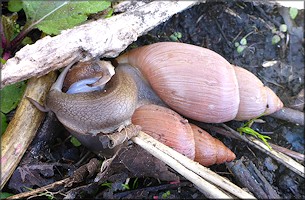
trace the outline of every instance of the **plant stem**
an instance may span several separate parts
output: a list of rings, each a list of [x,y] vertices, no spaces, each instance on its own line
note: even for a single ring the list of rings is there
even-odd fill
[[[1,39],[1,46],[4,50],[6,48],[7,44],[7,40],[4,33],[3,25],[2,21],[2,17],[1,15],[0,22],[0,33],[1,37],[0,35]]]

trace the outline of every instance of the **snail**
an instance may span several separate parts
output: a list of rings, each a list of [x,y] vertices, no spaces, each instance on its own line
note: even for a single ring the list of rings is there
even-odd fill
[[[282,108],[283,104],[271,89],[264,87],[262,82],[254,75],[250,72],[242,68],[233,66],[220,55],[208,49],[192,45],[172,42],[161,42],[134,49],[117,58],[118,63],[127,63],[139,69],[143,75],[160,98],[173,109],[184,116],[200,121],[210,123],[218,123],[233,120],[245,120],[253,118],[262,114],[270,114]]]
[[[232,120],[244,120],[253,118],[263,113],[270,114],[280,109],[283,105],[281,101],[272,90],[264,86],[260,80],[248,71],[242,68],[233,66],[220,55],[208,49],[187,44],[170,42],[162,42],[134,49],[116,58],[118,65],[112,78],[107,82],[97,76],[98,82],[94,80],[88,85],[86,81],[88,76],[82,86],[97,86],[102,85],[99,90],[74,94],[68,94],[61,91],[65,76],[69,71],[69,66],[64,70],[52,87],[47,97],[46,106],[55,113],[60,122],[86,146],[97,151],[103,150],[100,146],[90,143],[100,134],[110,134],[114,131],[119,131],[125,126],[131,124],[131,118],[136,108],[151,103],[169,107],[183,116],[203,122],[214,123],[224,122]],[[103,61],[95,61],[90,67],[95,65],[106,68],[111,63]],[[70,89],[75,87],[68,84]]]
[[[196,161],[205,166],[209,166],[214,164],[218,164],[231,161],[235,159],[235,154],[220,141],[212,136],[204,130],[193,124],[188,123],[186,119],[182,118],[179,114],[168,108],[152,104],[147,104],[136,109],[132,117],[132,121],[133,123],[141,126],[143,131],[159,141],[191,159]]]

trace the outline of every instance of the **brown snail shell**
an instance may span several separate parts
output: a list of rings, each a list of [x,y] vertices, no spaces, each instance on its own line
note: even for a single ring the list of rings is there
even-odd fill
[[[194,160],[205,166],[209,166],[215,164],[220,164],[225,162],[229,162],[235,159],[236,157],[234,153],[219,140],[213,137],[207,132],[197,126],[193,124],[190,124],[191,128],[192,128],[195,140],[195,158]]]
[[[150,84],[153,89],[163,101],[176,111],[184,116],[203,122],[214,123],[226,122],[234,119],[241,120],[251,119],[265,112],[270,113],[279,110],[282,106],[280,99],[266,87],[262,87],[262,83],[253,75],[247,71],[236,69],[220,55],[208,49],[192,45],[172,42],[161,42],[134,49],[117,58],[118,63],[127,63],[139,69]],[[245,114],[244,108],[256,106],[257,104],[252,105],[253,100],[249,103],[240,103],[240,101],[248,100],[248,96],[253,93],[255,97],[258,93],[264,95],[258,99],[263,105],[259,105],[258,112]],[[240,72],[250,74],[251,79],[244,80],[243,77],[236,78]],[[255,89],[266,90],[256,92]],[[238,79],[242,82],[238,84]],[[245,94],[249,94],[245,96],[239,97]],[[270,109],[271,104],[274,108]],[[255,110],[251,108],[250,111]]]
[[[234,65],[234,68],[239,85],[240,101],[239,107],[239,111],[235,119],[237,120],[250,119],[256,116],[258,116],[265,112],[265,114],[270,114],[274,112],[283,107],[283,104],[273,91],[269,88],[263,85],[263,84],[256,76],[245,69]]]
[[[227,162],[235,159],[235,154],[228,149],[223,143],[195,125],[189,123],[177,113],[168,108],[156,105],[151,104],[138,107],[132,117],[133,124],[140,125],[143,131],[159,141],[181,153],[205,166]]]
[[[186,119],[182,118],[179,114],[170,109],[158,105],[148,104],[140,107],[136,109],[132,117],[132,123],[136,125],[140,125],[143,131],[151,136],[160,142],[172,148],[186,156],[190,158],[190,159],[194,159],[195,155],[195,143],[192,130],[189,124]]]

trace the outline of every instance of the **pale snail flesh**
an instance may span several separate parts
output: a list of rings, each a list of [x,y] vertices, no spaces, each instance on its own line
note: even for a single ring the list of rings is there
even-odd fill
[[[47,97],[46,106],[55,113],[60,122],[70,131],[80,134],[91,134],[95,135],[99,133],[111,133],[120,127],[130,124],[130,119],[136,107],[137,99],[137,89],[134,80],[123,71],[118,69],[109,82],[105,85],[105,89],[101,91],[97,91],[73,94],[68,94],[61,91],[65,76],[68,72],[69,68],[66,68],[60,75],[56,82],[51,88]]]

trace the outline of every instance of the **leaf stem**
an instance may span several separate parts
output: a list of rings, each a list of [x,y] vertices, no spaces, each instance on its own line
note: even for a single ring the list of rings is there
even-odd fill
[[[0,28],[1,42],[1,46],[4,50],[6,48],[7,44],[7,38],[5,36],[3,26],[2,19],[2,15],[0,18]]]
[[[36,22],[28,21],[25,25],[21,31],[12,41],[7,43],[7,40],[1,40],[3,41],[1,42],[6,41],[4,48],[3,48],[5,53],[9,53],[9,54],[8,58],[6,55],[6,59],[4,58],[2,58],[6,60],[11,56],[11,52],[14,52],[17,47],[22,41],[30,31],[34,29],[34,27],[46,18],[65,5],[70,1],[65,1],[59,6],[55,9],[48,13],[38,20]],[[3,34],[2,21],[1,23],[1,38],[3,37],[5,38]]]
[[[266,139],[272,139],[268,136],[263,135],[256,131],[251,128],[251,127],[254,122],[254,120],[255,120],[264,115],[266,113],[264,113],[262,114],[257,117],[252,119],[245,123],[242,127],[238,128],[237,127],[237,131],[241,134],[243,133],[251,135],[262,140],[267,147],[271,150],[272,148],[268,143]]]

